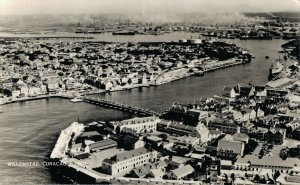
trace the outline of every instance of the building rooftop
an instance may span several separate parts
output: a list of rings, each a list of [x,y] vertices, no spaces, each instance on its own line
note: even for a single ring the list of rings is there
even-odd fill
[[[122,161],[135,157],[145,154],[149,152],[146,148],[142,147],[132,150],[128,151],[118,154],[114,157],[116,163],[117,162]]]
[[[238,154],[242,154],[243,147],[244,143],[240,141],[233,141],[223,140],[223,139],[218,142],[217,150],[220,151],[225,151],[223,152],[228,151],[230,153]]]
[[[186,176],[194,172],[194,168],[190,165],[186,165],[181,167],[180,167],[172,171],[177,178],[181,178]]]
[[[297,158],[287,158],[286,160],[282,160],[279,156],[264,156],[263,158],[259,159],[257,156],[253,155],[246,155],[245,157],[241,157],[237,159],[236,163],[249,163],[249,162],[253,165],[258,165],[271,166],[284,167],[288,167],[292,168],[295,167],[300,166],[300,160]]]
[[[292,79],[285,77],[283,78],[281,78],[273,81],[269,81],[267,84],[267,86],[274,88],[282,86],[287,84],[293,81],[292,80]]]
[[[95,131],[88,131],[90,132],[85,132],[80,136],[83,137],[89,137],[98,136],[101,134],[99,132]]]
[[[152,117],[144,117],[138,118],[138,117],[130,119],[119,121],[114,121],[110,123],[113,125],[118,125],[116,126],[126,125],[135,124],[148,122],[153,121],[157,118],[154,116],[150,116]]]
[[[117,145],[117,142],[113,140],[109,139],[105,139],[107,140],[98,141],[100,142],[91,143],[90,145],[90,149],[99,148],[104,147],[110,145]]]

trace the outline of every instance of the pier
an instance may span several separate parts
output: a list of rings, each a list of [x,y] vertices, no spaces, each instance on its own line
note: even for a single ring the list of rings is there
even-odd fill
[[[130,113],[139,115],[140,116],[151,116],[153,115],[158,116],[161,114],[152,110],[142,108],[121,103],[108,100],[97,98],[86,97],[85,99],[84,97],[84,101],[88,103],[98,105],[107,108],[114,109]]]
[[[238,65],[244,64],[247,63],[242,60],[227,60],[229,61],[224,61],[220,62],[220,61],[215,63],[209,64],[207,64],[201,67],[203,68],[205,72],[211,72],[219,69],[223,69],[228,67],[232,67]]]

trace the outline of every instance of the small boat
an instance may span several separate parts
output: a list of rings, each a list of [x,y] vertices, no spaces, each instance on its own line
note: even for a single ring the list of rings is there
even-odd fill
[[[84,100],[83,99],[79,97],[76,97],[72,99],[69,101],[75,103],[79,102],[83,102]]]

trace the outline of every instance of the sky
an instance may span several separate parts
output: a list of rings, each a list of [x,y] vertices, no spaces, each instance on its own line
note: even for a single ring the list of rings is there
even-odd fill
[[[158,13],[175,13],[198,12],[202,13],[225,12],[262,12],[285,11],[300,11],[300,0],[0,0],[0,15],[10,15],[39,14],[86,14],[109,13],[141,13],[145,14]]]

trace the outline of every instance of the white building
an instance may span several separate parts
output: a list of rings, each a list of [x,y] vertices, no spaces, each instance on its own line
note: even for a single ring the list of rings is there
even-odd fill
[[[53,79],[54,80],[50,79],[48,81],[48,88],[49,92],[55,92],[59,90],[59,80]]]
[[[46,94],[47,92],[47,86],[46,85],[42,85],[41,84],[40,89],[41,94]]]
[[[190,164],[183,166],[176,169],[171,172],[171,174],[170,178],[173,179],[179,180],[183,179],[187,176],[193,173],[194,172],[194,168],[190,165],[188,165]]]
[[[276,156],[265,156],[261,159],[260,159],[256,156],[252,155],[248,155],[244,157],[239,157],[235,163],[235,169],[238,170],[242,170],[255,171],[257,172],[268,169],[273,171],[271,172],[276,173],[274,172],[278,171],[281,173],[289,173],[295,169],[295,167],[296,167],[300,166],[300,160],[296,158],[287,158],[286,160],[282,160],[280,157]]]
[[[157,158],[157,151],[150,151],[143,147],[140,148],[118,154],[114,156],[110,159],[104,159],[102,163],[102,169],[109,174],[113,176],[123,175],[135,168],[139,166],[141,166],[145,164],[154,162]]]
[[[229,87],[225,87],[224,86],[222,95],[229,98],[235,98],[236,97],[236,93],[234,89],[235,88]]]
[[[15,98],[19,97],[21,92],[20,89],[14,89],[16,90],[12,90],[12,97]]]
[[[117,131],[121,131],[125,128],[130,128],[134,130],[138,133],[143,133],[156,131],[157,129],[157,123],[161,121],[160,120],[158,117],[152,116],[150,117],[136,118],[125,120],[120,121],[116,121],[109,123],[115,128],[113,129]]]
[[[20,92],[23,96],[27,97],[29,93],[29,89],[28,86],[25,85],[21,87],[20,90],[22,92]]]
[[[39,87],[32,87],[34,86],[28,88],[28,95],[31,96],[37,96],[41,94],[41,91]]]

